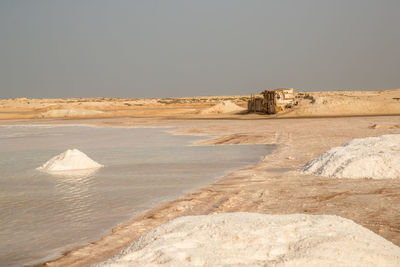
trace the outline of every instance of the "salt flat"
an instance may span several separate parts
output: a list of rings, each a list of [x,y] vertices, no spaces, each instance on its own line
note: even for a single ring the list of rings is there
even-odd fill
[[[400,116],[381,116],[377,117],[311,118],[255,120],[171,120],[153,118],[120,118],[110,119],[53,121],[49,120],[25,121],[32,124],[91,124],[97,127],[108,126],[118,126],[133,127],[176,126],[180,128],[169,130],[175,134],[202,135],[213,135],[208,139],[199,141],[196,145],[276,144],[277,148],[273,154],[265,156],[260,163],[247,168],[230,172],[223,179],[181,197],[171,202],[164,203],[153,209],[145,212],[118,226],[110,234],[95,242],[72,250],[57,260],[48,262],[48,266],[80,266],[103,261],[117,253],[147,231],[172,219],[182,216],[244,211],[271,214],[291,214],[295,213],[314,214],[330,214],[349,219],[360,225],[365,227],[397,245],[400,244],[399,226],[400,216],[400,181],[396,179],[385,180],[363,179],[335,179],[303,174],[300,170],[306,163],[333,147],[338,146],[352,139],[400,133],[400,128],[391,126],[400,124]],[[9,121],[2,124],[11,124],[17,121]],[[288,170],[276,173],[276,169]],[[381,125],[382,127],[370,127],[374,125]]]

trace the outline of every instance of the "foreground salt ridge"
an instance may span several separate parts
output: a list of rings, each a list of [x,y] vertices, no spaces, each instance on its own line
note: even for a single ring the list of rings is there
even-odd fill
[[[302,167],[302,171],[306,174],[310,174],[334,178],[361,178],[384,179],[393,179],[400,178],[400,134],[393,134],[391,135],[384,135],[377,137],[372,137],[356,139],[350,141],[338,147],[334,147],[308,163]]]
[[[308,215],[302,214],[276,215],[239,212],[197,216],[187,216],[178,218],[153,229],[126,248],[120,254],[97,266],[223,266],[227,265],[252,266],[377,266],[399,266],[400,260],[400,248],[378,235],[350,220],[331,215]]]
[[[96,162],[91,159],[85,154],[77,149],[70,149],[52,158],[40,167],[37,168],[37,170],[49,172],[61,172],[74,171],[91,170],[100,168],[104,166]]]

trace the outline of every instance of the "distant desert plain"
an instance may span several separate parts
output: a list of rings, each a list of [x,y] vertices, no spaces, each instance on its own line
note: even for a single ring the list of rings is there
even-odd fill
[[[142,213],[116,227],[106,236],[101,239],[65,252],[60,258],[41,264],[45,266],[85,266],[106,260],[151,229],[180,216],[243,211],[270,214],[331,214],[352,220],[399,246],[400,242],[400,179],[335,179],[304,174],[298,170],[309,161],[333,147],[338,146],[352,139],[400,133],[400,89],[395,90],[363,91],[298,92],[295,97],[298,104],[289,109],[274,115],[247,113],[246,108],[250,95],[143,99],[117,98],[28,99],[24,98],[0,100],[0,125],[31,124],[54,124],[93,125],[101,127],[112,127],[173,126],[178,127],[168,131],[173,134],[211,136],[206,140],[199,141],[196,145],[276,144],[276,148],[272,154],[265,156],[253,165],[226,173],[219,181],[191,192],[173,201],[165,203]],[[244,109],[226,112],[210,108],[224,101],[230,101]]]
[[[205,112],[203,111],[223,101],[230,101],[242,107],[247,109],[247,102],[250,98],[250,95],[230,96],[217,96],[170,98],[154,98],[150,99],[128,98],[77,98],[55,99],[34,99],[20,98],[0,100],[0,120],[15,119],[67,119],[100,118],[131,117],[138,118],[153,117],[177,119],[214,118],[228,118],[243,119],[266,118],[295,117],[353,116],[361,115],[393,115],[400,114],[400,89],[395,90],[365,91],[337,91],[315,92],[297,92],[295,96],[298,105],[275,115],[266,117],[255,114],[244,114],[245,112]]]

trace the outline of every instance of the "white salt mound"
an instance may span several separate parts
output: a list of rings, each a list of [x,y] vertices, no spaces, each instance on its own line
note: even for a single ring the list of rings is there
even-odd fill
[[[240,212],[198,216],[191,216],[181,217],[153,229],[126,248],[120,254],[109,260],[98,265],[101,266],[248,266],[399,266],[400,260],[400,248],[376,234],[350,220],[336,216],[295,214],[291,215],[271,215]]]
[[[231,101],[227,100],[219,103],[207,109],[201,111],[201,114],[215,114],[226,113],[237,112],[245,110],[245,108],[243,108],[237,105]]]
[[[390,179],[400,178],[400,134],[394,134],[392,135],[384,135],[377,137],[372,137],[352,140],[338,147],[334,147],[308,163],[302,168],[303,173],[335,178],[361,178],[384,179]]]
[[[81,170],[94,169],[99,168],[104,166],[96,162],[91,159],[85,154],[77,149],[72,149],[64,152],[52,158],[40,167],[37,168],[38,170],[50,172],[69,171]]]

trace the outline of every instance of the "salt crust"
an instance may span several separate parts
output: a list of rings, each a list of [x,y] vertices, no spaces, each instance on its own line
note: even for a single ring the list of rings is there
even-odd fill
[[[393,134],[391,135],[384,135],[377,137],[372,137],[352,140],[338,147],[334,147],[316,158],[312,160],[302,167],[302,171],[306,174],[310,174],[335,178],[361,178],[384,179],[390,179],[400,178],[400,134]]]
[[[70,149],[52,158],[40,167],[36,168],[39,170],[49,172],[59,172],[72,171],[81,170],[96,169],[104,166],[96,162],[91,159],[85,154],[77,149]]]
[[[201,114],[215,114],[226,113],[237,112],[245,110],[245,108],[243,108],[237,105],[231,101],[229,100],[225,101],[223,101],[207,109],[201,111]]]
[[[330,215],[307,215],[303,214],[281,215],[271,215],[252,213],[239,212],[209,215],[180,217],[153,229],[133,243],[119,254],[97,266],[400,266],[400,248],[378,235],[348,219]]]

